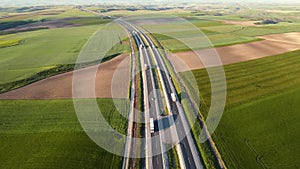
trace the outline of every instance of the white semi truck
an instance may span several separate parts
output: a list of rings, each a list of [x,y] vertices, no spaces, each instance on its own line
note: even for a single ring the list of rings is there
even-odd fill
[[[148,68],[148,65],[146,64],[144,64],[144,70],[145,72]]]
[[[153,118],[150,118],[150,132],[153,133],[155,132],[154,126],[154,122]]]
[[[171,98],[173,102],[176,102],[176,97],[174,93],[171,93]]]

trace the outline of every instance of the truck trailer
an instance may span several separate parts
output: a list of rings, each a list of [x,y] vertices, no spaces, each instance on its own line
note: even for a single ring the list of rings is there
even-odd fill
[[[171,98],[173,102],[176,102],[176,97],[174,93],[171,93]]]
[[[153,133],[155,132],[154,126],[154,122],[153,118],[150,118],[150,132]]]

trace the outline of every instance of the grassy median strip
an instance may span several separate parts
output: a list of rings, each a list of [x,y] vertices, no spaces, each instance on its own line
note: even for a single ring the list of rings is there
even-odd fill
[[[204,163],[205,167],[211,169],[217,169],[218,167],[218,163],[217,159],[213,153],[208,141],[204,142],[205,143],[200,143],[200,138],[199,138],[201,131],[202,127],[198,121],[194,121],[196,117],[194,112],[192,106],[190,102],[186,97],[185,95],[182,95],[181,103],[185,111],[189,124],[192,124],[192,128],[191,129],[193,138],[194,138],[196,145],[196,147],[198,151],[200,154],[199,155],[203,158],[201,158]]]
[[[144,103],[143,99],[144,97],[143,90],[142,75],[140,57],[139,52],[136,52],[136,72],[138,72],[136,75],[136,79],[137,95],[138,99],[137,103],[138,108],[138,112],[135,112],[138,113],[137,117],[140,122],[144,121],[144,114],[139,112],[144,112]],[[137,130],[134,132],[137,132],[137,136],[138,138],[145,137],[145,124],[143,123],[137,123]],[[137,153],[140,153],[141,157],[142,157],[144,153],[143,150],[145,145],[141,145],[143,144],[142,142],[138,142],[137,149]],[[138,158],[135,159],[135,164],[136,168],[142,168],[143,163],[142,165],[144,159]]]
[[[172,148],[168,150],[167,154],[168,156],[169,168],[172,169],[180,169],[180,165],[178,155],[176,150],[174,146]]]

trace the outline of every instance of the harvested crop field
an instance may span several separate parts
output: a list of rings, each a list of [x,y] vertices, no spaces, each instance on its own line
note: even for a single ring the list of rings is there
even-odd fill
[[[129,84],[129,76],[130,72],[129,67],[130,58],[129,58],[128,54],[122,54],[109,61],[99,64],[101,65],[97,68],[98,65],[78,70],[77,74],[83,82],[95,80],[95,97],[99,98],[126,98],[128,94]],[[51,77],[15,90],[6,93],[0,94],[0,99],[55,99],[72,98],[72,82],[73,72],[66,73]],[[94,93],[85,93],[85,88],[80,88],[81,96],[84,98],[94,98]],[[97,70],[96,77],[92,76],[92,72],[96,69]],[[114,92],[112,94],[111,89],[113,85]],[[119,91],[115,91],[116,88]]]
[[[245,26],[260,26],[262,25],[258,25],[254,23],[260,22],[262,21],[241,21],[227,20],[222,20],[223,23],[230,24],[238,25]]]
[[[281,42],[286,43],[299,44],[300,46],[300,32],[290,32],[292,33],[279,34],[275,34],[262,36],[258,36],[258,38],[266,39],[267,40]]]
[[[35,22],[30,23],[13,27],[8,29],[6,29],[3,31],[7,33],[12,32],[21,32],[28,31],[36,29],[45,29],[56,28],[73,27],[82,26],[82,24],[72,23],[72,21],[80,20],[85,18],[75,17],[69,17],[71,18],[67,18],[52,20],[47,20],[43,21]]]
[[[296,33],[289,33],[273,35],[262,36],[259,38],[265,38],[266,40],[244,44],[240,44],[231,46],[215,48],[221,60],[224,65],[234,63],[246,61],[260,58],[284,53],[300,49],[300,45],[299,41],[300,37],[300,32]],[[174,66],[177,72],[181,72],[189,70],[194,70],[204,68],[204,66],[200,59],[195,53],[196,52],[200,57],[204,57],[211,56],[211,52],[215,52],[211,49],[205,49],[203,50],[182,52],[174,54],[170,54],[168,57]],[[213,66],[218,66],[216,65],[210,65]]]

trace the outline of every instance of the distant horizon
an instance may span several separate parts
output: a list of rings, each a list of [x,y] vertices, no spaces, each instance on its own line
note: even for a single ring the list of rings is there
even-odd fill
[[[129,0],[125,1],[113,0],[63,0],[59,1],[53,0],[32,0],[28,1],[20,0],[16,0],[12,2],[11,0],[2,0],[0,3],[1,7],[0,8],[7,7],[14,7],[33,6],[54,5],[79,5],[108,4],[112,4],[133,5],[153,5],[158,4],[156,5],[168,3],[172,4],[193,3],[203,3],[207,4],[214,3],[238,3],[240,4],[245,3],[245,4],[249,3],[274,4],[287,4],[291,5],[295,4],[300,5],[300,2],[297,0],[288,0],[284,1],[280,0],[214,0],[210,1],[194,0],[144,0]]]

